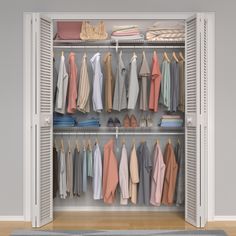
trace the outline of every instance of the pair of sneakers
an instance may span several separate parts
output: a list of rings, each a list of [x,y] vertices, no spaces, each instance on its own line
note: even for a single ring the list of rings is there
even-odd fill
[[[136,117],[132,114],[129,118],[129,116],[130,115],[126,114],[123,120],[123,126],[126,128],[131,127],[133,128],[138,127],[138,123]]]
[[[119,119],[116,117],[114,119],[111,117],[110,117],[107,122],[107,127],[121,127],[121,123]]]
[[[148,128],[153,127],[153,121],[150,115],[145,116],[147,117],[143,116],[140,118],[140,127],[150,127]]]

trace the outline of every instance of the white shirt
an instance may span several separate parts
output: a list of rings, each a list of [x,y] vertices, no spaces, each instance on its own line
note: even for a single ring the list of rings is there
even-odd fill
[[[103,108],[102,99],[102,93],[103,79],[103,75],[101,70],[100,57],[100,53],[96,53],[90,60],[93,70],[93,91],[92,98],[93,106],[93,110],[97,112],[101,112]]]
[[[128,165],[127,150],[125,146],[125,144],[124,143],[122,147],[121,158],[119,168],[119,182],[121,191],[120,202],[121,205],[126,205],[128,204],[129,192],[129,180]]]
[[[102,165],[101,152],[98,144],[95,145],[94,156],[94,168],[93,189],[93,196],[94,200],[97,200],[102,199]]]
[[[59,70],[58,77],[57,87],[56,102],[55,111],[59,113],[64,114],[66,113],[66,99],[67,95],[68,79],[68,73],[66,72],[65,59],[65,58],[62,54],[61,58]]]

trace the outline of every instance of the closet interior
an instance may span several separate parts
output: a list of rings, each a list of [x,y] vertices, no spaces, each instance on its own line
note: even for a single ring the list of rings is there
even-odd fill
[[[97,20],[81,21],[81,34],[83,39],[71,40],[60,38],[58,20],[53,22],[53,141],[53,193],[54,197],[53,204],[54,210],[117,210],[121,209],[126,210],[174,211],[179,210],[184,212],[185,188],[185,58],[185,21],[181,20],[110,20]]]

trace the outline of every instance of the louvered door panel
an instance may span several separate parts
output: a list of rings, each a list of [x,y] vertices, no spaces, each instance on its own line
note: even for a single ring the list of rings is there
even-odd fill
[[[41,16],[35,13],[33,21],[33,32],[34,30],[33,39],[34,42],[33,47],[35,48],[33,57],[34,59],[34,74],[35,76],[33,85],[34,87],[34,105],[40,109],[35,109],[34,120],[35,131],[34,136],[35,140],[34,151],[35,156],[33,169],[34,171],[34,193],[33,214],[32,223],[33,227],[40,227],[52,221],[53,216],[52,185],[52,131],[52,116],[53,112],[52,107],[52,72],[52,24],[51,20]]]
[[[200,226],[199,209],[199,203],[200,199],[199,194],[199,184],[200,166],[199,167],[200,159],[200,154],[199,150],[200,146],[199,137],[200,132],[199,119],[199,103],[200,95],[199,90],[200,80],[199,67],[200,69],[199,58],[199,49],[200,44],[198,30],[198,20],[196,16],[186,21],[186,78],[185,82],[186,106],[186,110],[185,114],[186,118],[186,136],[185,140],[186,162],[186,179],[185,183],[186,187],[185,206],[185,219],[190,223],[196,226]]]

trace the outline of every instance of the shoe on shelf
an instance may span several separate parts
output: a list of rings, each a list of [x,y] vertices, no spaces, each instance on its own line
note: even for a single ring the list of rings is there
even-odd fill
[[[144,116],[143,115],[140,119],[139,126],[143,128],[147,126],[147,124],[146,120]]]
[[[128,115],[129,114],[126,114],[123,120],[123,125],[126,129],[127,128],[131,126],[130,123],[130,119]]]
[[[119,119],[116,117],[114,119],[114,126],[117,127],[121,127],[121,123]]]
[[[148,115],[146,119],[147,127],[150,127],[148,128],[153,127],[153,121],[150,115]]]
[[[110,117],[107,122],[107,127],[114,127],[114,122],[112,118]]]
[[[138,127],[138,123],[136,117],[132,114],[130,117],[130,123],[132,128],[134,128]]]

